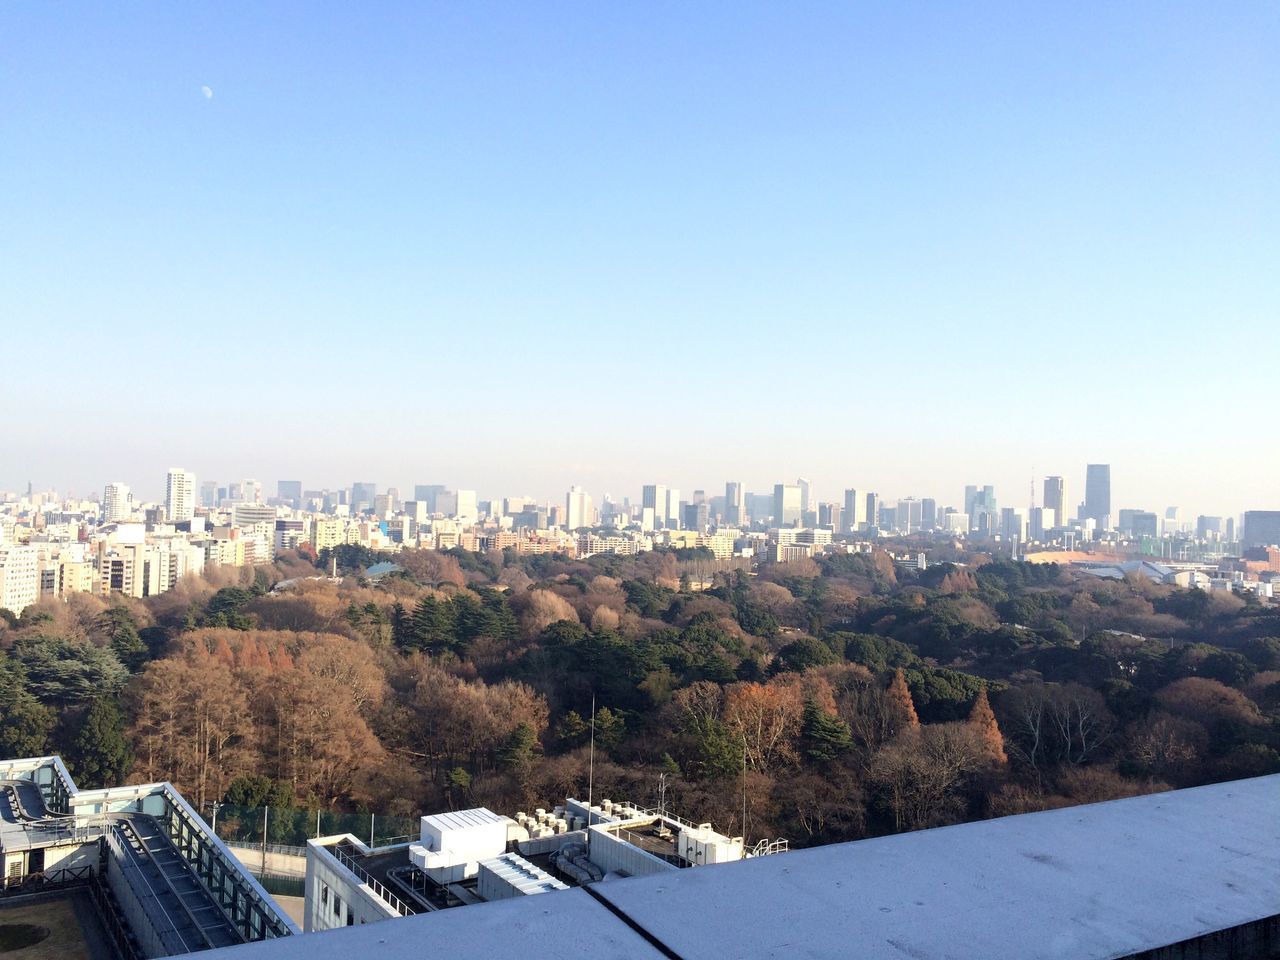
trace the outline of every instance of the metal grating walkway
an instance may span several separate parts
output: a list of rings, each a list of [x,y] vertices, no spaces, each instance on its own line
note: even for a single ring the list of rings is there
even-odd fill
[[[172,955],[243,943],[243,938],[152,817],[141,815],[131,815],[115,824],[111,830],[122,855],[120,866],[136,894],[153,900],[155,909],[148,911],[156,930]]]

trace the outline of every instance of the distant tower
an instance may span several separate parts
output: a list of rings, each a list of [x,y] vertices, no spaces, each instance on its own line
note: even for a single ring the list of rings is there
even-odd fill
[[[1109,464],[1088,464],[1086,475],[1085,508],[1084,514],[1086,518],[1095,520],[1098,529],[1106,529],[1110,526],[1111,508],[1111,477]]]

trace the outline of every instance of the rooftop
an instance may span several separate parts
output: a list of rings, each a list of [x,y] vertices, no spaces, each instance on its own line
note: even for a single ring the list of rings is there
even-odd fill
[[[856,954],[860,960],[1112,960],[1280,916],[1280,775],[805,850],[713,867],[594,884],[586,888],[252,945],[209,953],[210,960],[319,960],[356,954],[379,960],[420,956],[425,943],[437,954],[495,958],[556,955],[564,958],[841,957]]]

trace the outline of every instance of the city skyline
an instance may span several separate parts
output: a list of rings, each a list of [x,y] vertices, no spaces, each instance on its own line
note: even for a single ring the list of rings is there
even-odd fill
[[[376,12],[304,6],[196,8],[145,2],[125,10],[9,5],[0,11],[0,32],[12,39],[0,75],[0,179],[10,185],[0,246],[0,317],[31,345],[0,381],[7,418],[0,487],[56,483],[87,489],[129,474],[139,484],[177,462],[200,474],[304,476],[321,481],[447,475],[458,485],[552,494],[575,482],[599,493],[656,475],[682,487],[738,475],[755,487],[804,474],[826,489],[850,482],[896,495],[942,494],[976,481],[1010,492],[1057,473],[1083,491],[1077,463],[1117,463],[1116,500],[1232,511],[1269,499],[1280,476],[1280,454],[1252,425],[1269,404],[1277,352],[1267,338],[1280,297],[1280,209],[1278,105],[1280,16],[1270,4],[1211,8],[1135,5],[830,8],[803,16],[769,5],[561,9],[387,4]]]
[[[517,483],[509,487],[464,484],[436,474],[388,482],[370,478],[374,471],[365,471],[352,478],[325,483],[291,475],[269,480],[267,474],[234,474],[224,471],[207,476],[199,472],[170,467],[162,474],[160,482],[137,481],[131,476],[105,480],[96,487],[82,490],[31,481],[32,490],[55,490],[60,495],[108,501],[115,486],[137,502],[170,503],[169,479],[175,471],[185,476],[189,495],[198,504],[201,486],[214,483],[224,488],[250,480],[258,484],[261,501],[275,498],[278,484],[300,485],[299,490],[355,491],[357,498],[371,503],[373,495],[396,489],[402,501],[411,499],[414,486],[435,485],[446,491],[466,490],[480,500],[523,496],[539,502],[563,504],[566,492],[581,489],[598,503],[606,496],[619,503],[628,500],[634,505],[650,505],[646,487],[660,479],[647,473],[616,486],[598,488],[566,478],[559,488],[542,492]],[[1025,509],[1031,506],[1053,508],[1050,486],[1065,479],[1064,521],[1086,506],[1088,467],[1105,467],[1110,520],[1114,523],[1122,511],[1141,509],[1163,514],[1167,508],[1177,508],[1184,517],[1198,515],[1236,517],[1250,509],[1273,509],[1274,499],[1240,504],[1236,509],[1210,509],[1196,502],[1163,502],[1128,493],[1137,485],[1123,481],[1118,488],[1111,483],[1111,464],[1081,464],[1078,480],[1069,472],[1034,477],[1034,493],[1030,476],[1023,486],[986,483],[981,475],[969,478],[979,487],[992,486],[1000,505]],[[656,484],[667,516],[674,517],[680,503],[690,502],[694,491],[704,491],[707,498],[726,496],[726,485],[740,484],[742,495],[776,497],[779,486],[808,485],[813,491],[813,510],[819,502],[844,506],[848,490],[876,494],[887,507],[901,500],[924,498],[965,511],[967,482],[956,489],[937,490],[923,484],[904,490],[883,489],[859,479],[830,485],[801,476],[782,476],[754,481],[732,475],[719,481]],[[28,488],[26,483],[0,487],[0,493],[20,494]]]

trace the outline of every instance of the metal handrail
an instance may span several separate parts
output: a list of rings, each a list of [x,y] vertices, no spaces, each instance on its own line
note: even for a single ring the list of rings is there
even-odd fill
[[[373,877],[351,857],[336,846],[326,849],[333,854],[338,861],[372,889],[386,903],[401,916],[409,916],[413,913],[400,899],[393,894],[380,882]]]

